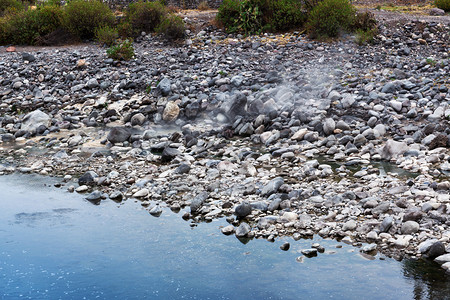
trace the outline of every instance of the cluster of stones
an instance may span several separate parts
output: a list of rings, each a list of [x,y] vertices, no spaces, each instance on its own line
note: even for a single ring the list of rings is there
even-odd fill
[[[361,247],[362,251],[372,253],[377,250],[395,256],[426,256],[435,259],[449,269],[450,205],[448,173],[450,169],[449,136],[450,97],[449,24],[410,22],[397,27],[380,27],[380,36],[374,45],[359,47],[349,37],[330,44],[310,41],[300,33],[243,38],[208,28],[194,35],[180,48],[171,48],[153,36],[142,36],[136,43],[136,59],[129,62],[113,61],[95,46],[44,50],[32,53],[0,53],[0,138],[1,174],[16,171],[62,176],[61,186],[86,195],[87,200],[97,204],[108,198],[116,202],[135,197],[154,217],[162,213],[160,205],[166,205],[174,211],[184,210],[183,218],[198,222],[226,216],[230,224],[221,231],[242,238],[262,237],[271,240],[291,234],[296,239],[315,235],[337,238]],[[404,171],[410,177],[383,170],[374,163],[384,160]],[[320,247],[316,245],[305,254],[315,253]]]

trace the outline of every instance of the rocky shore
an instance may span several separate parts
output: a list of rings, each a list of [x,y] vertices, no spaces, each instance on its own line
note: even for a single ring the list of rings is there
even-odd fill
[[[155,37],[143,34],[135,43],[136,58],[128,63],[106,58],[105,50],[94,45],[55,48],[25,49],[15,52],[0,51],[0,175],[13,172],[36,173],[61,177],[60,187],[72,192],[85,193],[88,200],[96,204],[105,199],[117,201],[138,198],[154,217],[160,214],[162,204],[177,212],[187,207],[182,217],[193,224],[225,216],[231,225],[220,229],[225,234],[235,234],[239,239],[264,238],[270,241],[288,235],[298,239],[315,235],[339,239],[359,247],[362,252],[373,254],[379,251],[399,259],[405,255],[435,259],[450,271],[450,126],[450,25],[448,17],[442,17],[442,22],[410,21],[393,25],[389,23],[380,24],[380,34],[373,45],[357,46],[350,35],[329,43],[312,41],[301,33],[252,37],[230,36],[210,26],[192,34],[183,46],[172,47]],[[303,252],[307,256],[323,251],[318,244]]]

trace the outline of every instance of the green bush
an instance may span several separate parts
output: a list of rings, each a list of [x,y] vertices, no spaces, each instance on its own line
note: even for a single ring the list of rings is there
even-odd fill
[[[245,0],[241,1],[237,0],[225,0],[219,8],[217,16],[217,21],[224,26],[228,32],[242,32],[246,34],[259,33],[266,31],[283,31],[301,27],[304,23],[306,19],[306,14],[301,1],[297,0]]]
[[[351,25],[350,26],[352,30],[357,30],[359,29],[365,31],[373,30],[377,31],[377,22],[374,15],[370,12],[357,12],[355,16]]]
[[[171,41],[184,38],[185,34],[185,29],[186,31],[185,25],[181,17],[178,16],[173,14],[171,14],[166,17],[165,18],[157,28],[157,32],[164,35],[166,39],[170,40]]]
[[[38,38],[54,31],[61,27],[61,21],[63,13],[62,8],[54,6],[40,6],[35,9],[20,12],[16,14],[5,17],[4,20],[7,24],[4,28],[6,28],[5,39],[2,43],[25,44],[35,44]]]
[[[107,50],[107,56],[115,60],[129,60],[133,58],[134,56],[134,49],[132,43],[132,41],[128,39],[125,40],[115,45],[114,45]]]
[[[97,28],[95,31],[95,36],[97,41],[102,44],[107,44],[105,45],[109,46],[113,45],[118,38],[119,36],[118,30],[115,28],[107,25]]]
[[[307,24],[307,30],[310,36],[314,38],[319,37],[336,37],[341,30],[348,30],[353,22],[355,15],[355,9],[348,0],[324,0],[314,7],[310,13]]]
[[[20,11],[24,10],[24,6],[23,5],[20,1],[16,0],[0,0],[0,17],[5,15],[8,11]]]
[[[355,40],[357,44],[361,46],[362,45],[366,44],[374,42],[373,41],[374,37],[376,34],[375,30],[369,30],[357,29],[356,31]]]
[[[112,25],[114,21],[114,15],[107,5],[98,0],[72,0],[66,5],[64,12],[63,24],[66,29],[75,35],[82,39],[90,39],[94,38],[96,28],[104,26]]]
[[[436,7],[437,7],[444,10],[446,12],[450,12],[450,0],[435,0],[435,3]]]
[[[154,32],[159,25],[167,14],[167,10],[164,5],[159,2],[140,2],[142,1],[130,4],[127,11],[127,20],[131,25],[136,34],[138,34],[143,31],[147,33]]]

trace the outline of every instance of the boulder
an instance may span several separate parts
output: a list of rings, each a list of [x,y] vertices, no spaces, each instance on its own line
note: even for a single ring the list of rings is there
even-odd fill
[[[404,142],[399,142],[392,140],[388,140],[385,145],[382,149],[381,154],[381,158],[385,160],[389,160],[397,158],[400,155],[404,153],[409,150],[409,149],[408,145]]]
[[[37,128],[43,125],[47,128],[51,126],[51,120],[50,116],[43,112],[39,110],[35,110],[35,111],[29,113],[25,115],[22,121],[21,129],[30,132],[34,132],[38,129]]]
[[[131,134],[131,130],[127,128],[123,127],[115,127],[111,129],[107,136],[107,140],[112,143],[114,144],[117,143],[121,143],[126,141],[130,138]]]

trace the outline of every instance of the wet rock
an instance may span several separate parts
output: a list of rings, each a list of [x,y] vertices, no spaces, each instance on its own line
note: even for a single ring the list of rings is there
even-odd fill
[[[280,249],[284,251],[288,251],[290,247],[290,243],[288,242],[283,243],[280,247]]]
[[[78,183],[81,187],[82,185],[91,186],[95,185],[96,181],[97,176],[98,178],[98,174],[93,171],[88,171],[82,175],[80,178],[79,176]]]
[[[233,225],[229,225],[227,226],[222,228],[221,231],[224,235],[230,235],[234,233],[235,231],[235,229]]]
[[[251,229],[250,225],[244,222],[242,222],[236,230],[235,234],[237,238],[238,237],[245,237],[250,233]]]
[[[435,258],[445,254],[446,252],[446,250],[444,244],[440,241],[438,241],[432,244],[427,252],[427,257],[429,257],[431,259],[435,259]]]
[[[377,249],[377,244],[366,244],[368,245],[364,245],[361,249],[361,252],[368,253],[369,253]]]
[[[201,192],[193,199],[190,205],[191,214],[192,213],[197,213],[201,208],[208,197],[210,195],[206,192]]]
[[[162,214],[162,208],[158,205],[155,206],[149,210],[149,214],[153,216],[158,217]]]
[[[98,201],[102,199],[102,192],[98,191],[93,191],[93,192],[89,194],[86,198],[86,200],[91,201]]]
[[[305,249],[301,250],[301,253],[307,257],[312,257],[317,256],[318,250],[313,248],[309,249]]]

